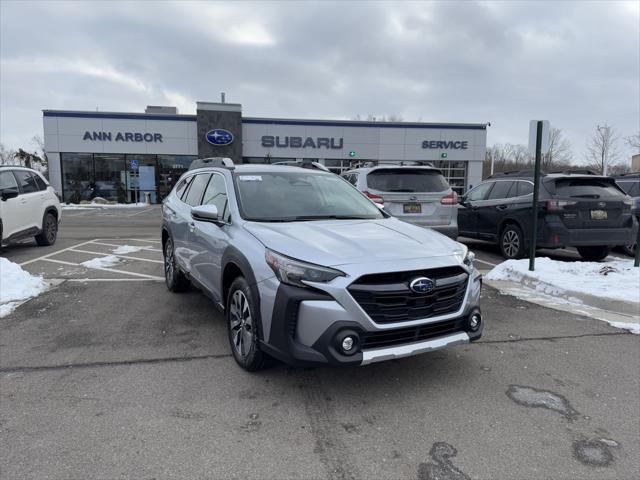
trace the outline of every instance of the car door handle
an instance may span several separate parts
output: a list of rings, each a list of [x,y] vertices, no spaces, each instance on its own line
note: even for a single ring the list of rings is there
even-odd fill
[[[501,211],[506,209],[508,207],[505,205],[499,205],[495,207],[496,210]]]
[[[25,204],[27,203],[27,199],[23,198],[21,198],[20,202],[21,204]]]
[[[191,222],[187,225],[189,225],[189,229],[192,233],[193,232],[195,228],[195,223],[193,222]]]

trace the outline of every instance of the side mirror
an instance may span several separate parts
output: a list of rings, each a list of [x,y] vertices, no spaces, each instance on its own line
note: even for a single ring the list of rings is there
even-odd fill
[[[462,195],[464,196],[460,196],[458,200],[458,203],[463,206],[467,206],[469,205],[469,201],[467,199],[466,195]]]
[[[1,192],[1,200],[3,201],[7,201],[8,199],[15,198],[18,196],[19,192],[16,190],[6,190]]]
[[[217,207],[214,205],[200,205],[191,208],[191,215],[194,220],[213,223],[217,223],[221,222]]]

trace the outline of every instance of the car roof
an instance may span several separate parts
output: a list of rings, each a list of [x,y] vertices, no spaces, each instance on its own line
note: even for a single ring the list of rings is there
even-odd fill
[[[39,174],[41,173],[32,168],[27,167],[18,165],[0,165],[0,170],[4,169],[7,170],[11,169],[20,170],[24,170],[37,173]]]
[[[386,164],[382,165],[367,167],[361,167],[348,170],[342,173],[344,174],[357,173],[368,173],[375,170],[390,169],[420,169],[434,171],[441,173],[441,170],[437,168],[432,166],[422,165],[396,165]]]
[[[188,173],[198,173],[211,171],[222,172],[249,173],[258,173],[256,172],[266,173],[271,171],[280,172],[299,172],[303,167],[296,165],[286,165],[264,164],[236,164],[233,169],[231,169],[224,167],[204,167],[191,170]],[[315,168],[303,168],[308,172],[325,173],[323,174],[331,173]]]
[[[629,173],[622,174],[611,176],[616,180],[639,180],[640,178],[640,172],[631,172]]]

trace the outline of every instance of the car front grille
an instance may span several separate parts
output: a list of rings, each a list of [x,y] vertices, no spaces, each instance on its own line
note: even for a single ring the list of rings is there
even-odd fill
[[[436,269],[366,275],[358,279],[348,287],[350,294],[375,323],[384,324],[423,319],[453,313],[459,310],[464,299],[469,276],[462,267],[445,267]],[[423,276],[435,281],[435,286],[429,293],[415,293],[408,287],[411,280]]]
[[[412,327],[375,332],[368,332],[362,335],[361,340],[361,349],[381,348],[428,340],[438,337],[464,331],[465,321],[464,317],[450,320]]]

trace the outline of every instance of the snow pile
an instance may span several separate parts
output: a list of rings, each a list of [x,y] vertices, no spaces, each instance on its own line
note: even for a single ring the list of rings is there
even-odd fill
[[[542,257],[536,259],[535,272],[528,271],[528,260],[508,260],[498,265],[485,276],[487,281],[509,282],[518,284],[517,288],[508,288],[505,292],[527,300],[548,305],[566,304],[571,305],[575,312],[602,319],[616,327],[625,329],[640,335],[640,268],[633,267],[633,260],[614,260],[606,262],[564,262]],[[618,322],[610,318],[612,314],[618,318],[623,317],[624,321]]]
[[[74,210],[95,209],[118,208],[144,208],[149,207],[149,204],[143,202],[135,203],[117,203],[107,204],[96,202],[89,203],[75,204],[65,203],[61,204],[63,210]]]
[[[534,272],[528,270],[529,259],[517,260],[508,260],[498,265],[485,276],[486,280],[496,280],[511,281],[521,283],[524,279],[535,280],[535,290],[551,295],[560,295],[567,291],[582,293],[598,297],[629,302],[638,302],[640,307],[640,268],[633,267],[633,260],[616,260],[602,263],[594,262],[561,262],[544,257],[536,259]]]
[[[113,253],[117,255],[121,255],[138,252],[144,250],[148,250],[152,249],[152,247],[144,246],[139,246],[123,245],[123,246],[116,247],[118,248],[112,250]]]
[[[44,292],[49,287],[42,277],[32,275],[25,271],[17,264],[10,261],[5,258],[0,257],[0,317],[4,317],[13,311],[19,304]]]
[[[101,268],[108,268],[116,265],[121,261],[118,257],[114,255],[106,255],[108,256],[94,258],[90,260],[80,263],[84,266],[88,268],[100,269]]]

